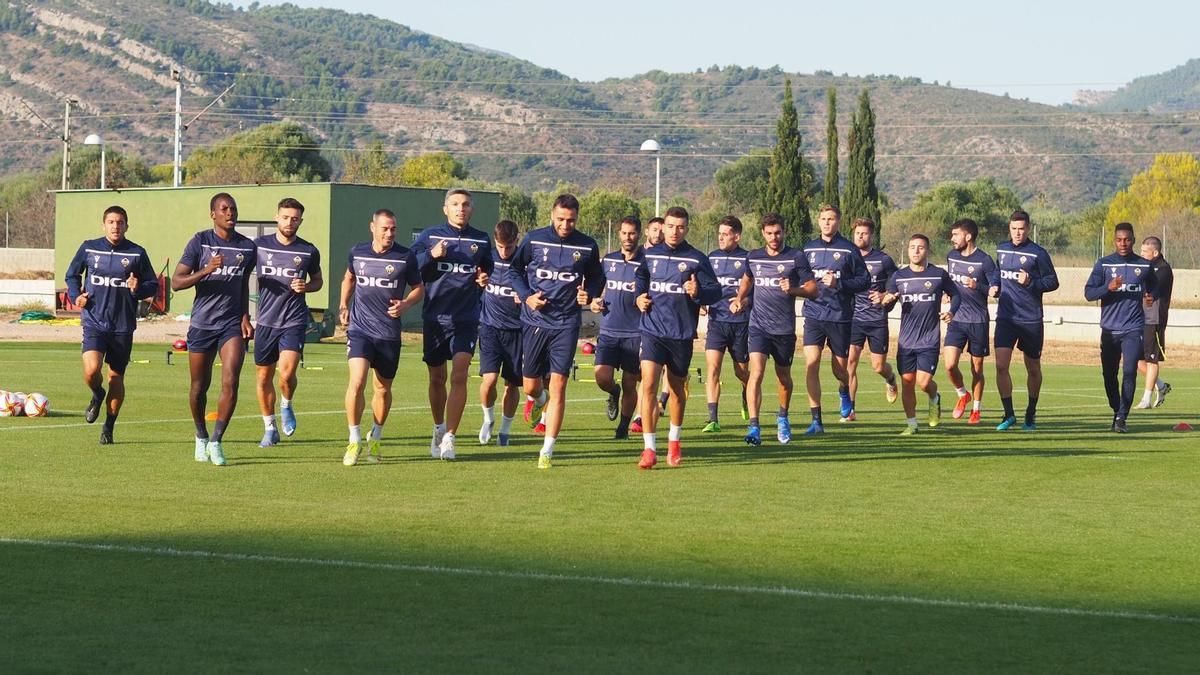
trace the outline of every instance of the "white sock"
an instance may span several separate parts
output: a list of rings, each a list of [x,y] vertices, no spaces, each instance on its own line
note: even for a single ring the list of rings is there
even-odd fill
[[[556,439],[557,438],[547,435],[544,439],[543,446],[540,452],[541,455],[550,456],[552,455]]]
[[[974,399],[972,407],[973,411],[981,411],[981,400],[977,399]]]
[[[1144,405],[1148,405],[1151,401],[1153,391],[1150,390],[1145,390],[1141,402]]]
[[[443,435],[447,432],[447,427],[445,423],[440,424],[434,424],[434,433],[437,435]]]
[[[656,450],[656,433],[643,433],[644,444],[644,448],[649,449]]]
[[[546,421],[546,413],[544,412],[540,415],[539,422],[540,423],[544,425]]]
[[[956,393],[960,398],[966,395],[967,395],[967,390],[964,388],[960,387],[956,387],[955,389]]]
[[[682,425],[670,424],[669,430],[669,434],[668,441],[681,441]]]
[[[371,440],[381,440],[383,430],[383,426],[378,424],[373,423],[370,435]]]
[[[544,406],[548,401],[548,391],[544,388],[539,394],[535,402],[540,406]]]
[[[910,417],[906,419],[909,426],[914,428],[918,427],[918,422],[916,417]]]
[[[281,398],[280,401],[281,408],[288,409],[292,407],[292,403],[291,399]]]
[[[276,429],[275,416],[273,415],[265,415],[262,417],[266,431],[270,431]]]
[[[494,413],[494,406],[489,407],[481,405],[483,413],[484,422],[487,424],[493,424],[495,420]]]
[[[349,442],[354,443],[358,443],[362,441],[361,434],[361,429],[360,425],[349,425]]]
[[[450,433],[446,433],[443,437],[443,443],[447,443],[447,439],[450,444],[453,444],[455,440],[455,434]]]
[[[510,433],[511,429],[514,419],[514,417],[502,416],[501,421],[499,432],[501,434],[507,435]]]

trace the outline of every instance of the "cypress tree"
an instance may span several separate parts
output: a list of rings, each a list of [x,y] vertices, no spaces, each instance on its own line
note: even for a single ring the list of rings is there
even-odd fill
[[[827,129],[827,166],[824,181],[823,204],[838,205],[840,200],[839,195],[839,161],[838,156],[839,144],[836,117],[836,91],[835,87],[829,87],[827,91],[828,112]]]
[[[786,225],[786,240],[789,245],[797,246],[808,240],[812,229],[812,223],[808,208],[808,187],[800,146],[801,136],[798,126],[798,117],[794,102],[790,81],[785,81],[784,99],[780,117],[777,123],[777,140],[772,156],[767,191],[764,202],[763,213],[774,212],[782,216]]]
[[[882,224],[880,220],[878,189],[876,184],[874,127],[876,118],[870,106],[868,91],[864,89],[859,99],[859,107],[854,115],[848,141],[849,163],[843,201],[843,220],[848,223],[859,217],[871,218],[876,224],[876,244],[881,240]]]

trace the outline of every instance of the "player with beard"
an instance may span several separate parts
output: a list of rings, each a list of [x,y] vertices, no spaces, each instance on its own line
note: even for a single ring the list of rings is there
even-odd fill
[[[889,345],[889,330],[887,314],[881,306],[871,300],[871,296],[885,291],[887,281],[897,270],[894,260],[887,254],[873,246],[875,227],[874,222],[866,217],[854,220],[852,228],[852,238],[866,266],[871,281],[868,288],[855,294],[854,307],[847,363],[849,396],[851,400],[850,414],[840,419],[847,422],[856,420],[856,405],[858,386],[857,370],[864,346],[869,349],[872,369],[885,380],[885,397],[888,403],[895,403],[898,395],[895,373],[887,360]]]
[[[976,247],[978,224],[970,219],[960,219],[951,226],[951,242],[953,249],[947,256],[947,271],[958,288],[961,299],[960,307],[947,327],[943,350],[946,363],[946,372],[958,397],[951,417],[958,419],[964,415],[967,404],[973,405],[967,424],[976,425],[980,422],[985,379],[983,368],[985,358],[990,354],[989,339],[990,317],[988,309],[988,293],[996,270],[994,262],[988,254]],[[969,353],[972,379],[970,393],[966,390],[963,375],[958,365],[964,349]]]
[[[722,431],[718,419],[718,409],[721,391],[721,371],[724,357],[727,351],[733,364],[734,374],[742,384],[741,407],[743,419],[748,420],[747,393],[746,387],[749,375],[748,328],[749,314],[748,307],[737,313],[732,312],[730,304],[738,295],[741,281],[745,274],[747,251],[740,246],[743,225],[736,216],[728,215],[718,223],[718,249],[710,252],[708,257],[723,291],[722,298],[707,307],[708,320],[705,347],[707,373],[706,388],[709,421],[703,428],[704,434]]]
[[[597,386],[608,394],[607,413],[609,420],[620,419],[613,438],[620,440],[628,437],[630,424],[638,401],[638,383],[640,379],[640,330],[641,310],[637,307],[636,278],[637,271],[644,263],[643,248],[639,245],[640,223],[637,218],[627,217],[621,220],[618,232],[620,249],[605,256],[602,261],[605,278],[605,288],[601,296],[593,300],[590,310],[602,316],[595,354],[594,376]],[[620,385],[615,381],[615,371],[619,368],[622,372]]]

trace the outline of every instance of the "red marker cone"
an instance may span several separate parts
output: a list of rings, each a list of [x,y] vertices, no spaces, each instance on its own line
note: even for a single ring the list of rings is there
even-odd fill
[[[1176,425],[1173,428],[1174,431],[1192,431],[1193,429],[1191,425],[1186,422],[1181,422]]]

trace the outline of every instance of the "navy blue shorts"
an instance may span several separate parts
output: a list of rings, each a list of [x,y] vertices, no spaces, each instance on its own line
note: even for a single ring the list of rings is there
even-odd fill
[[[397,371],[402,342],[398,340],[385,340],[354,334],[347,334],[347,359],[365,358],[381,379],[390,380],[394,378]]]
[[[1019,323],[1008,320],[998,319],[996,323],[994,341],[996,349],[1011,349],[1017,346],[1028,358],[1039,359],[1043,348],[1044,336],[1044,331],[1042,323]]]
[[[608,335],[601,333],[598,337],[594,362],[595,366],[609,366],[630,373],[640,373],[640,349],[641,341],[640,337],[623,337]]]
[[[240,322],[239,324],[217,329],[205,329],[193,327],[189,327],[187,334],[187,348],[189,353],[218,353],[225,343],[231,339],[242,337]]]
[[[536,326],[526,327],[522,334],[522,373],[525,378],[541,378],[553,373],[566,376],[570,374],[578,341],[579,325],[569,328],[553,329]]]
[[[643,334],[640,339],[640,357],[642,361],[647,361],[666,366],[669,372],[677,377],[686,377],[689,371],[694,345],[693,340],[678,340]]]
[[[479,375],[498,373],[509,385],[519,385],[521,381],[521,371],[522,329],[502,329],[483,324],[479,325]]]
[[[710,320],[707,325],[707,332],[705,346],[706,350],[728,351],[732,359],[737,363],[747,363],[749,359],[748,336],[748,322],[726,322]]]
[[[104,354],[104,362],[108,364],[111,372],[123,374],[130,360],[131,356],[133,337],[133,333],[120,333],[90,329],[85,327],[83,331],[82,352],[97,351]]]
[[[867,324],[851,322],[850,345],[860,348],[867,344],[870,353],[885,355],[889,352],[889,327],[886,321],[881,323]]]
[[[898,348],[897,355],[897,368],[900,373],[913,373],[919,371],[935,374],[939,358],[939,352],[937,348],[919,349],[915,350],[902,348]]]
[[[851,322],[834,322],[820,321],[805,317],[803,326],[804,330],[803,345],[823,348],[827,345],[834,356],[843,358],[847,357],[850,342]]]
[[[750,353],[761,353],[774,360],[778,366],[790,366],[794,359],[797,336],[793,334],[787,335],[773,335],[751,332],[748,339],[748,348]]]
[[[306,326],[299,326],[288,328],[275,328],[267,326],[256,327],[254,335],[254,359],[256,365],[263,366],[278,363],[280,352],[289,351],[303,353],[305,338]]]
[[[989,324],[985,322],[974,322],[968,323],[951,321],[947,327],[944,343],[944,347],[953,347],[963,350],[965,346],[969,354],[974,357],[985,357],[990,354],[989,337]]]
[[[444,324],[437,322],[426,321],[423,328],[424,338],[423,361],[430,366],[439,366],[452,359],[455,354],[464,353],[473,355],[478,337],[478,323],[463,322],[451,324]]]

